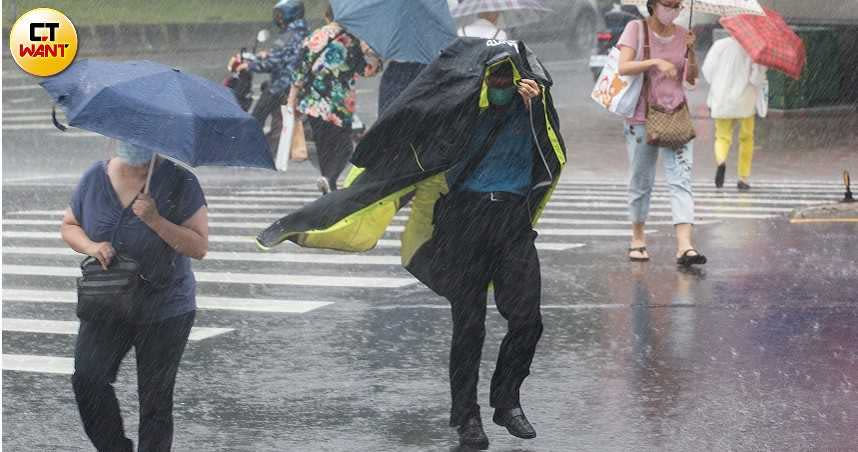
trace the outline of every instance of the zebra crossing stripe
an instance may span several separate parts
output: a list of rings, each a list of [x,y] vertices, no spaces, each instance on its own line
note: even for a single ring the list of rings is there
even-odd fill
[[[59,240],[61,237],[59,232],[8,231],[4,230],[2,234],[3,238],[40,239],[52,239]],[[217,235],[209,236],[209,243],[231,243],[254,244],[257,237],[251,236]],[[561,251],[585,246],[585,244],[577,243],[559,243],[541,242],[537,239],[536,248],[540,250]],[[401,244],[400,240],[388,240],[382,239],[377,242],[377,247],[384,248],[400,248]]]
[[[49,356],[43,356],[23,354],[4,354],[2,356],[2,371],[11,371],[71,375],[74,371],[74,359],[72,358]]]
[[[224,297],[217,297],[196,295],[197,309],[206,310],[218,310],[275,313],[284,313],[301,314],[335,303],[333,302],[275,299]],[[77,294],[73,291],[16,289],[4,289],[2,296],[3,302],[34,303],[68,303],[72,304],[77,302]]]
[[[207,282],[223,284],[252,284],[298,286],[340,287],[381,288],[399,288],[414,284],[416,280],[409,278],[385,277],[333,276],[282,274],[273,273],[269,274],[227,272],[229,273],[194,271],[197,282]],[[75,267],[16,265],[4,265],[2,269],[3,275],[45,276],[54,277],[80,277],[80,269]]]
[[[69,321],[13,318],[4,317],[2,328],[4,332],[34,333],[41,334],[76,335],[80,326],[78,321]],[[235,330],[231,328],[193,327],[190,333],[189,341],[199,341],[207,339],[233,331]]]
[[[346,254],[341,253],[321,254],[317,253],[253,252],[229,252],[209,251],[206,256],[204,262],[213,261],[279,262],[284,263],[308,263],[350,265],[398,265],[402,262],[400,256],[389,256]],[[73,256],[82,257],[82,255],[69,248],[53,247],[19,247],[9,246],[1,248],[3,253],[9,255]]]

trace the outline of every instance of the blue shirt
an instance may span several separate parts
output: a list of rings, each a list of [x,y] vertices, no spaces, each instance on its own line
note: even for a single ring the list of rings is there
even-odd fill
[[[108,177],[106,161],[99,161],[85,172],[72,196],[70,207],[76,219],[90,239],[96,242],[110,242],[115,228],[119,224],[114,246],[118,252],[134,259],[140,263],[143,276],[160,282],[157,288],[152,290],[144,300],[147,305],[141,318],[133,319],[137,323],[157,322],[196,310],[195,292],[196,284],[189,258],[174,251],[129,209],[124,209]],[[173,223],[182,224],[197,212],[206,202],[198,180],[192,173],[183,170],[184,180],[180,194],[171,201],[171,194],[177,186],[175,163],[161,159],[152,175],[150,194],[153,198],[160,214]],[[176,208],[170,208],[175,202]]]
[[[301,51],[303,42],[308,34],[308,29],[304,19],[298,19],[289,23],[275,42],[267,57],[249,62],[249,69],[254,72],[271,72],[271,80],[269,91],[275,94],[285,93],[289,88],[292,82],[292,73],[297,67],[301,60]]]
[[[468,152],[469,158],[480,158],[479,153],[496,123],[505,121],[492,146],[481,161],[462,183],[461,189],[478,192],[508,192],[526,195],[531,182],[534,155],[529,113],[520,98],[516,97],[511,106],[504,110],[488,110],[482,113],[477,122]]]

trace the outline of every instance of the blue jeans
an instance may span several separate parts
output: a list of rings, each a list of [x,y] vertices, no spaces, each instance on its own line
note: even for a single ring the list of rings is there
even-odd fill
[[[668,187],[670,193],[673,224],[693,224],[695,219],[692,186],[693,141],[677,149],[662,148],[647,144],[645,125],[627,125],[623,131],[626,139],[630,165],[629,188],[629,215],[632,223],[641,224],[646,222],[649,211],[651,195],[655,180],[657,158],[661,155]]]

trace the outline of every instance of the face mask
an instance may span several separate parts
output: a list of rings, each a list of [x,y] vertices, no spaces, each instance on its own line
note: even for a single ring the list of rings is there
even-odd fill
[[[154,152],[150,150],[124,142],[120,142],[116,152],[120,160],[129,165],[134,166],[143,166],[149,163],[153,156]]]
[[[491,104],[500,106],[504,106],[510,103],[514,97],[515,91],[515,86],[511,86],[507,88],[488,88],[488,99]]]
[[[660,4],[657,4],[655,10],[655,15],[658,21],[663,25],[669,25],[673,23],[677,18],[681,12],[681,8],[672,9]]]

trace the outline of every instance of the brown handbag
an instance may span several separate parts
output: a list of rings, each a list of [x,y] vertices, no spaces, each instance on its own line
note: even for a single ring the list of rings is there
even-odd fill
[[[696,135],[686,100],[673,109],[668,109],[653,103],[649,102],[650,80],[645,71],[644,76],[644,83],[642,95],[646,96],[647,105],[646,118],[646,138],[648,144],[664,148],[677,149],[694,139]],[[650,59],[650,43],[648,25],[643,19],[644,35],[644,60]]]

